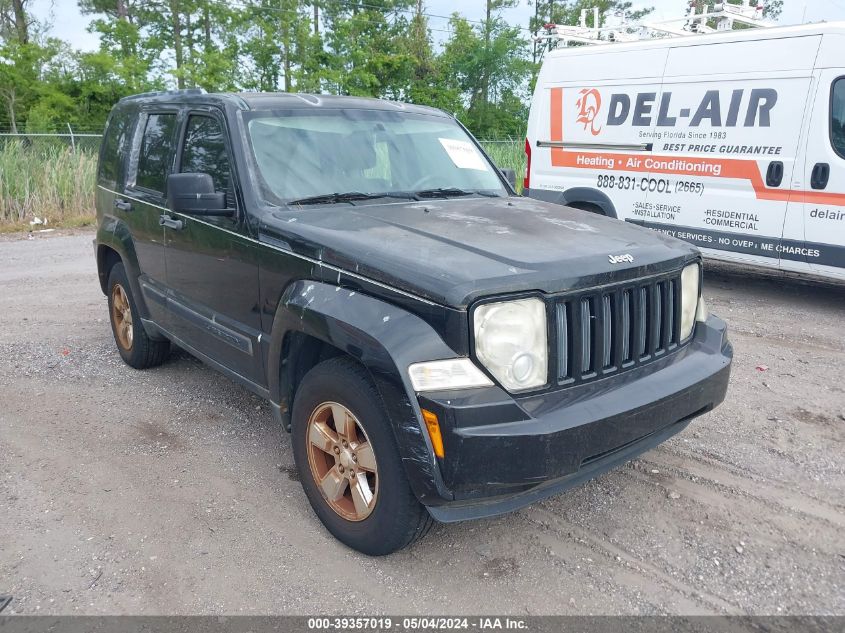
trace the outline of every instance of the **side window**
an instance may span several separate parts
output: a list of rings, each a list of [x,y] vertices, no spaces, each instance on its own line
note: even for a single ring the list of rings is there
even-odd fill
[[[124,168],[134,126],[135,117],[133,112],[115,110],[110,116],[103,140],[100,155],[98,174],[98,181],[114,186],[123,179]]]
[[[834,148],[839,156],[845,158],[845,78],[840,78],[835,81],[832,88],[831,109],[831,140]]]
[[[197,172],[211,175],[216,191],[222,191],[227,193],[227,200],[233,195],[229,160],[224,139],[224,134],[220,124],[216,119],[208,116],[190,116],[187,124],[180,168],[180,172],[184,173]]]
[[[168,174],[173,148],[173,138],[176,125],[176,114],[152,114],[148,116],[142,140],[137,170],[136,185],[154,191],[163,193],[165,189],[166,178]]]

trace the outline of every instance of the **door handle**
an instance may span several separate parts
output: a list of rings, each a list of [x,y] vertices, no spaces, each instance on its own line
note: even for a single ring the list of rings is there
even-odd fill
[[[114,208],[115,208],[121,211],[128,212],[132,211],[132,206],[131,202],[129,202],[121,198],[115,198],[114,203]]]
[[[774,161],[769,164],[766,179],[766,185],[769,187],[779,187],[782,183],[784,172],[784,167],[782,161]]]
[[[160,226],[167,227],[178,231],[184,229],[184,221],[175,219],[168,215],[161,215],[159,221]]]
[[[814,167],[811,174],[811,186],[813,189],[820,190],[825,189],[828,185],[830,173],[830,166],[826,163],[817,163]]]

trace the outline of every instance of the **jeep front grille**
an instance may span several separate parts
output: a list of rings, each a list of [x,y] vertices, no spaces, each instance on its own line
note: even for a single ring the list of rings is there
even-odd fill
[[[585,382],[621,372],[642,365],[665,355],[679,347],[680,325],[680,271],[670,274],[643,280],[638,280],[615,286],[589,290],[560,299],[555,303],[555,325],[558,383],[562,385]]]

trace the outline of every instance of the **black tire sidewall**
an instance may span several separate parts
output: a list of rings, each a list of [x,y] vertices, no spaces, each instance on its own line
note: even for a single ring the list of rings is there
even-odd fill
[[[141,323],[140,316],[123,264],[118,262],[111,269],[108,281],[108,298],[109,318],[112,332],[116,346],[123,360],[131,366],[136,367],[142,365],[143,347],[146,342],[146,334]],[[113,317],[113,289],[116,284],[121,284],[129,303],[132,317],[133,343],[131,350],[125,350],[121,345],[118,338]]]
[[[419,521],[419,511],[426,512],[411,492],[389,421],[376,390],[366,376],[366,371],[352,362],[327,361],[312,369],[304,378],[296,394],[292,414],[292,431],[293,453],[303,487],[314,510],[327,529],[340,541],[357,550],[370,555],[381,555],[390,553],[407,545],[411,524]],[[379,480],[378,498],[374,509],[366,519],[356,522],[343,519],[326,502],[313,476],[308,462],[306,433],[308,420],[315,407],[329,401],[334,401],[348,408],[356,417],[366,433],[375,453]]]

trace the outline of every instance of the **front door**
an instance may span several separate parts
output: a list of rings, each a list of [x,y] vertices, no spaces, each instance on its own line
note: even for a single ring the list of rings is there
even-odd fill
[[[220,113],[212,108],[188,112],[184,122],[176,164],[176,172],[211,174],[216,190],[226,192],[227,205],[236,211],[231,217],[213,217],[162,212],[178,221],[165,228],[169,318],[169,327],[173,335],[195,351],[250,382],[261,386],[265,384],[259,343],[260,317],[258,306],[258,272],[256,243],[249,236],[244,214],[236,195],[237,188],[225,122]]]

